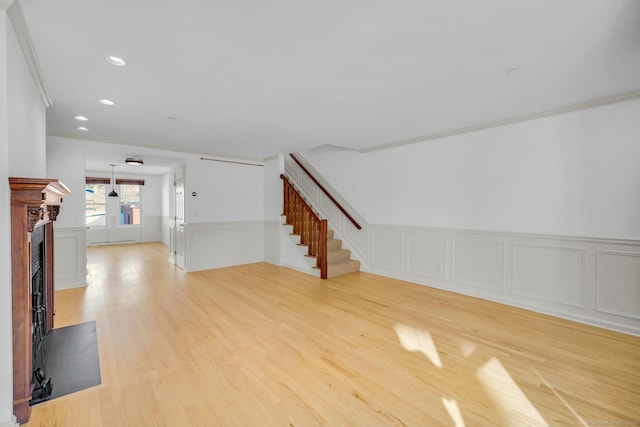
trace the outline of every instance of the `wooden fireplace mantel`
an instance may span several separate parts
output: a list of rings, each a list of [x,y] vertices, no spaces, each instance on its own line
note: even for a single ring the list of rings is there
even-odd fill
[[[47,330],[53,329],[54,285],[53,223],[58,215],[64,196],[70,192],[66,186],[56,179],[38,178],[25,178],[9,177],[11,195],[12,297],[13,355],[13,391],[14,413],[19,423],[26,423],[29,418],[29,402],[33,393],[32,376],[32,338],[31,334],[32,316],[31,283],[31,234],[36,226],[44,226],[46,251],[44,260],[47,310],[46,326]]]

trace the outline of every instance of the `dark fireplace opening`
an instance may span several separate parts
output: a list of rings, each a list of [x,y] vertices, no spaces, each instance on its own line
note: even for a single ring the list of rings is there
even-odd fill
[[[33,370],[32,377],[32,383],[34,387],[31,404],[33,404],[50,399],[52,389],[51,377],[47,377],[44,353],[44,342],[46,334],[46,320],[47,316],[46,307],[46,280],[45,259],[45,239],[44,226],[40,226],[35,228],[31,235],[31,286],[32,308],[32,366]]]

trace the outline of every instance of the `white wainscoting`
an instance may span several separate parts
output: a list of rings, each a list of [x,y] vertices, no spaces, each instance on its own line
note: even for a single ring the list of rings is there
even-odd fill
[[[586,277],[586,248],[565,247],[559,242],[558,246],[525,244],[513,242],[513,293],[517,295],[584,309],[585,305]]]
[[[86,231],[85,227],[67,228],[54,227],[54,276],[55,290],[86,286]]]
[[[502,292],[505,288],[506,279],[505,262],[505,243],[490,236],[481,238],[477,236],[467,236],[457,232],[451,239],[452,249],[451,264],[452,268],[450,276],[453,282],[459,283],[473,288],[484,289],[491,291]]]
[[[110,226],[87,228],[86,233],[87,245],[95,245],[118,244],[149,242],[162,241],[162,237],[163,218],[159,215],[148,215],[143,217],[143,222],[141,226],[120,226],[116,225],[116,217],[111,217],[109,222]]]
[[[0,422],[0,427],[19,427],[19,423],[18,425],[16,418],[12,415],[10,420],[4,421],[5,422]]]
[[[163,235],[162,231],[163,223],[163,217],[159,215],[148,215],[144,216],[141,237],[141,242],[158,242],[163,241]]]
[[[596,305],[597,312],[640,320],[640,250],[636,247],[631,247],[625,250],[598,249],[596,265],[596,286],[597,290]]]
[[[172,225],[171,224],[171,220],[168,216],[165,216],[161,217],[162,224],[161,225],[161,241],[166,245],[171,248],[171,237],[170,233]]]
[[[281,223],[274,221],[264,221],[264,261],[276,265],[281,265],[280,244]]]
[[[344,199],[302,156],[298,156],[311,172],[363,227],[359,231],[312,182],[295,162],[288,157],[284,160],[286,173],[296,184],[303,194],[329,223],[343,243],[362,264],[362,270],[377,274],[460,293],[627,333],[640,336],[640,240],[576,237],[408,226],[368,224]]]
[[[189,272],[224,267],[264,261],[265,227],[263,221],[245,221],[243,222],[228,222],[190,223],[186,225],[186,263],[185,270]]]
[[[553,236],[404,226],[369,225],[371,236],[369,267],[370,272],[482,298],[631,334],[640,336],[640,241],[632,240]]]

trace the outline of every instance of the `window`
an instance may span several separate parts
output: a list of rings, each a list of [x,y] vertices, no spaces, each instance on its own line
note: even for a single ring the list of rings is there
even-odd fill
[[[106,226],[106,209],[105,196],[106,186],[109,182],[109,180],[104,178],[94,178],[86,177],[85,200],[86,227]]]
[[[141,197],[142,185],[144,185],[144,181],[142,180],[117,179],[116,184],[120,185],[120,225],[141,225],[142,211]]]

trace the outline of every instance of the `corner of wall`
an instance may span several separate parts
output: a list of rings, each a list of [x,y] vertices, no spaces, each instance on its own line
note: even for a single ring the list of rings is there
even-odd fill
[[[16,418],[12,415],[10,419],[1,423],[0,422],[0,427],[19,427],[19,423],[18,425]]]

